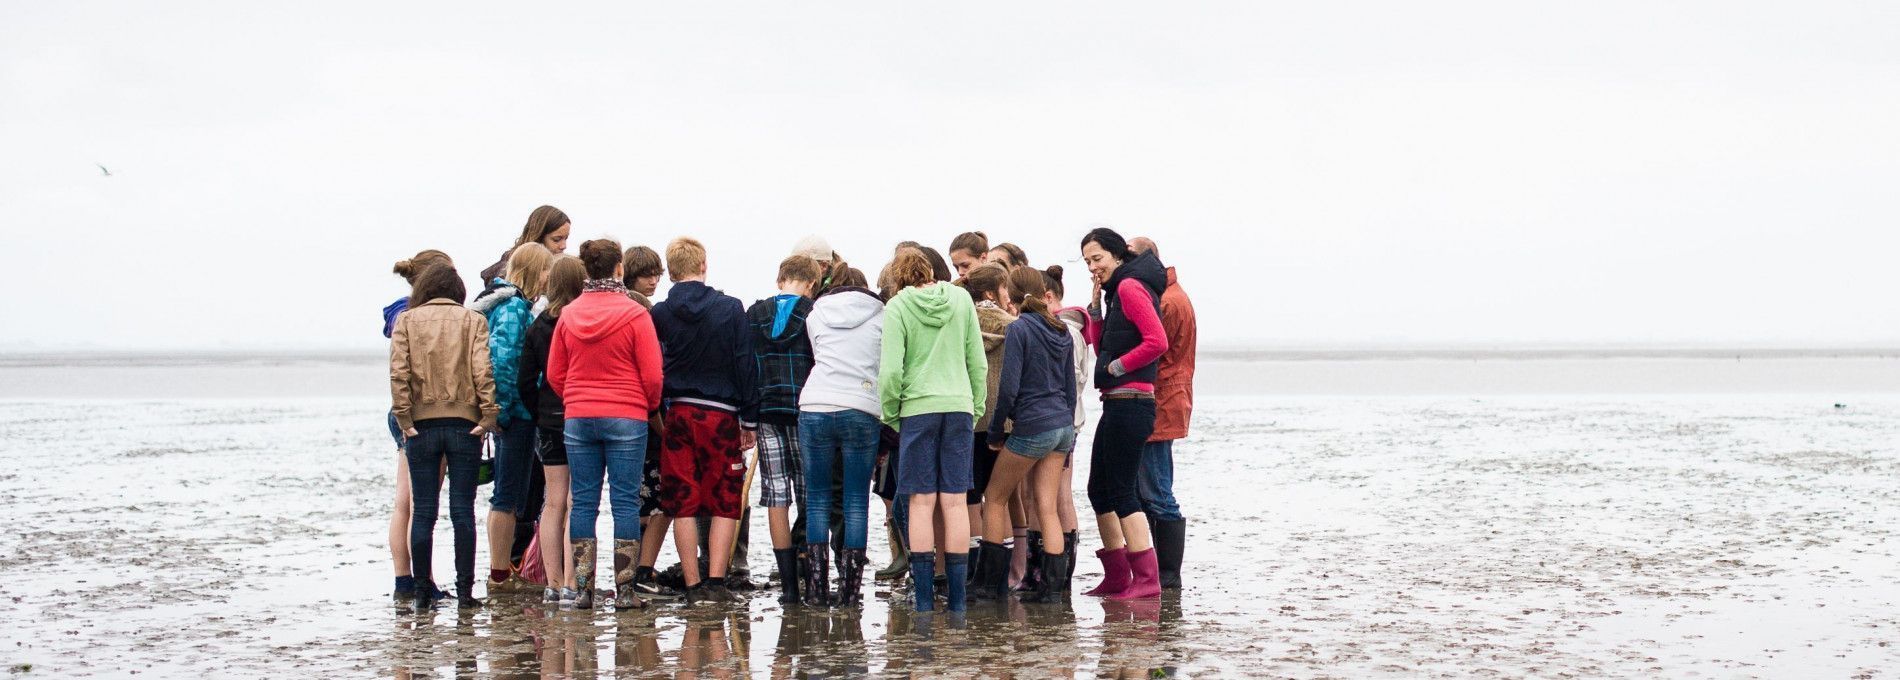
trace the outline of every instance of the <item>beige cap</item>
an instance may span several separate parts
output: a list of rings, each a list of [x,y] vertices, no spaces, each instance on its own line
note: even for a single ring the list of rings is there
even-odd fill
[[[818,235],[810,235],[800,240],[795,244],[792,254],[802,254],[821,262],[831,262],[834,258],[834,253],[826,240]]]

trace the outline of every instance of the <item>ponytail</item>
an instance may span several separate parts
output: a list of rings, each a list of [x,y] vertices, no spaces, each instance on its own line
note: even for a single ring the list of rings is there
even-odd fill
[[[1044,280],[1047,273],[1026,267],[1018,267],[1009,273],[1009,283],[1012,300],[1021,315],[1034,314],[1056,331],[1067,332],[1067,326],[1054,316],[1042,296],[1047,290]]]

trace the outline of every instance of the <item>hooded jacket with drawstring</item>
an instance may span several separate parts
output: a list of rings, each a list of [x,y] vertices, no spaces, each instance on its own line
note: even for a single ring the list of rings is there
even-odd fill
[[[807,411],[817,407],[834,407],[856,410],[877,417],[881,416],[878,384],[885,304],[872,291],[859,287],[842,287],[828,292],[813,303],[806,325],[814,363],[804,387],[799,396],[799,406]]]
[[[903,289],[886,304],[878,380],[882,421],[896,428],[903,417],[935,413],[970,413],[976,419],[984,414],[988,369],[974,304],[966,290],[946,283]]]
[[[808,297],[786,293],[756,302],[747,312],[755,365],[754,383],[757,387],[758,421],[782,425],[797,425],[800,391],[806,383],[813,366],[812,346],[807,332],[808,318],[814,303]]]
[[[663,381],[661,349],[648,311],[619,291],[587,291],[561,311],[549,350],[545,377],[552,390],[561,399],[566,419],[591,418],[626,418],[644,421],[659,402]]]
[[[653,323],[664,350],[664,398],[736,412],[748,429],[756,423],[758,402],[754,381],[755,368],[750,338],[751,334],[744,308],[739,300],[697,280],[674,283],[667,296],[652,309]]]
[[[504,428],[512,423],[531,420],[533,415],[519,397],[519,366],[521,354],[528,328],[533,321],[530,303],[521,297],[518,287],[501,278],[493,278],[469,306],[471,310],[484,315],[490,327],[489,346],[498,401],[501,408],[500,421]]]
[[[1077,386],[1073,374],[1074,351],[1067,324],[1059,321],[1053,326],[1040,314],[1021,315],[1006,330],[996,403],[988,430],[989,443],[1003,442],[1006,421],[1013,421],[1013,434],[1026,436],[1040,434],[1071,425],[1077,400]]]

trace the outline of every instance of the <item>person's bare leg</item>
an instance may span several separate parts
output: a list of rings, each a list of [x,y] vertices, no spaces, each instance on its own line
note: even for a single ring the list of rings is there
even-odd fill
[[[663,515],[651,515],[643,519],[643,533],[640,566],[650,568],[656,565],[658,555],[663,548],[669,525],[669,519]]]
[[[500,571],[513,569],[509,558],[514,538],[515,519],[512,511],[491,510],[488,515],[488,534],[490,553],[490,569]]]
[[[1113,512],[1097,515],[1098,528],[1103,548],[1109,550],[1119,549],[1125,546],[1122,530],[1122,525],[1120,520]]]
[[[1046,527],[1061,527],[1061,521],[1058,506],[1063,478],[1067,475],[1060,458],[1052,455],[1038,461],[1031,474],[1036,497],[1035,506],[1038,514],[1031,519]],[[1065,544],[1059,535],[1045,534],[1043,541],[1043,551],[1047,554],[1063,554]]]
[[[967,494],[963,493],[935,494],[940,509],[945,517],[944,526],[945,539],[944,552],[950,554],[963,554],[968,552],[971,534],[967,514],[956,512],[958,505],[967,505]]]
[[[680,564],[685,585],[691,587],[698,585],[701,580],[698,567],[699,533],[696,518],[690,517],[673,518],[674,541]]]
[[[1079,531],[1079,519],[1075,509],[1075,500],[1073,490],[1073,466],[1064,466],[1060,480],[1060,492],[1057,508],[1062,533]]]
[[[775,550],[784,550],[792,547],[791,526],[789,511],[790,507],[769,507],[767,510],[770,539]]]
[[[911,494],[909,498],[909,517],[908,530],[911,553],[928,553],[936,550],[937,540],[940,533],[941,519],[935,512],[937,494]]]
[[[1141,552],[1152,548],[1152,540],[1148,523],[1145,513],[1137,512],[1119,520],[1120,531],[1130,552]]]
[[[537,539],[544,569],[547,575],[546,582],[552,587],[558,588],[569,581],[570,575],[565,569],[566,561],[571,558],[571,551],[563,550],[568,532],[568,517],[565,510],[569,505],[569,471],[566,465],[556,466],[543,466],[546,488]]]
[[[709,576],[722,578],[726,576],[732,559],[733,545],[738,529],[738,520],[718,517],[713,517],[708,545],[710,553],[709,560]]]
[[[1015,490],[1035,461],[1012,452],[1000,452],[988,486],[985,491],[985,500],[983,513],[982,538],[987,542],[1001,544],[1012,536],[1011,516],[1009,505]]]
[[[388,533],[389,545],[395,577],[411,576],[411,565],[408,536],[413,502],[406,454],[399,451],[396,478],[396,490]]]

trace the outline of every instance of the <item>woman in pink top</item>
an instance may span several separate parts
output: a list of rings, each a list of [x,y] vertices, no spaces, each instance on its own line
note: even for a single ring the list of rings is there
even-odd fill
[[[1120,600],[1160,596],[1158,565],[1148,524],[1136,489],[1142,451],[1155,426],[1156,408],[1154,392],[1159,360],[1169,346],[1160,315],[1159,298],[1166,285],[1165,269],[1153,254],[1135,254],[1120,235],[1108,228],[1096,228],[1082,240],[1081,254],[1104,298],[1091,303],[1091,316],[1099,319],[1087,332],[1098,353],[1094,381],[1102,393],[1103,411],[1095,434],[1087,491],[1104,545],[1097,553],[1106,572],[1102,584],[1085,593]]]

